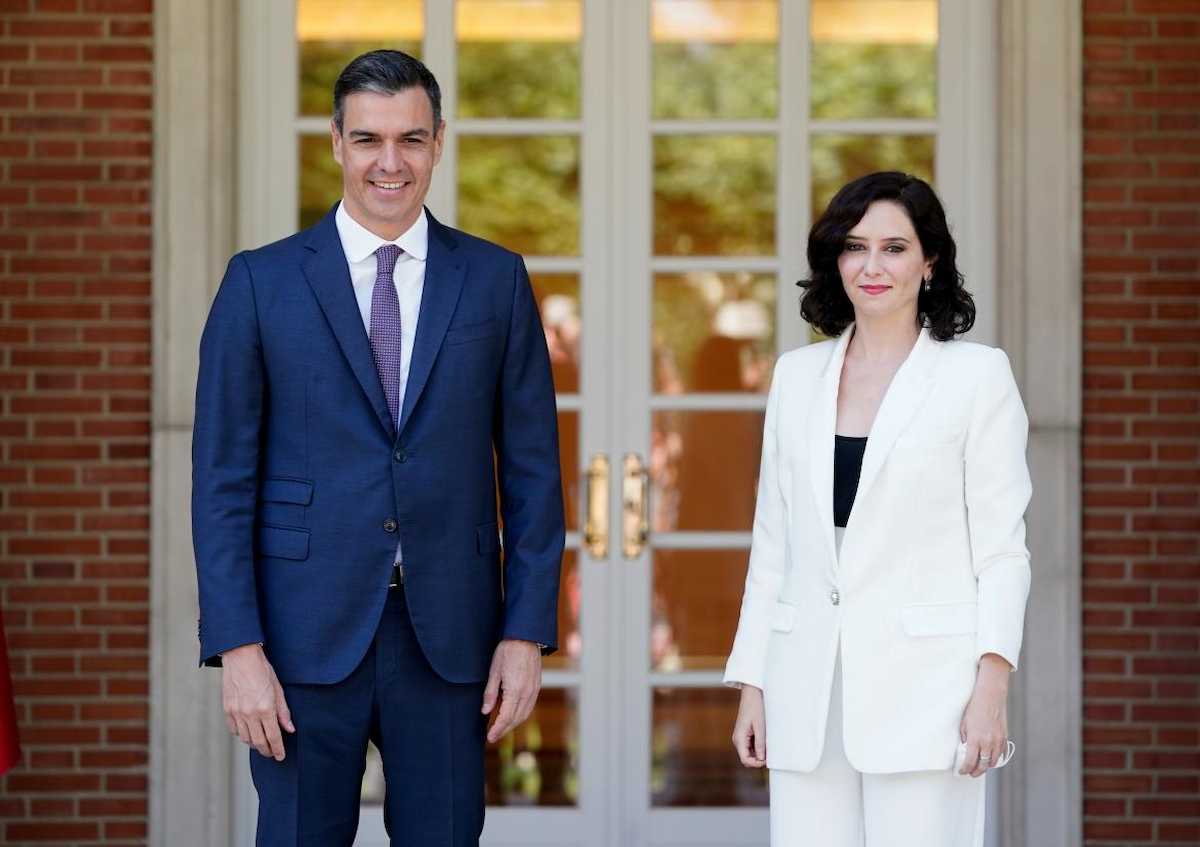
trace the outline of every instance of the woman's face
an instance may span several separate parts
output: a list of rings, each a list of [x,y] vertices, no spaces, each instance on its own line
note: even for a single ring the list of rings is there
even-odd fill
[[[924,278],[931,276],[934,259],[925,257],[911,221],[903,207],[891,201],[878,201],[871,204],[861,220],[851,229],[837,263],[844,289],[854,308],[856,319],[908,315],[914,323],[917,319],[917,297]]]

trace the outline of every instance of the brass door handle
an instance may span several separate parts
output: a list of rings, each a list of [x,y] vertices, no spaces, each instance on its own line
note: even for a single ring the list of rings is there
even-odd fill
[[[645,548],[649,535],[649,474],[640,456],[635,453],[627,453],[623,461],[622,506],[623,541],[622,552],[626,559],[636,559]]]
[[[608,496],[609,488],[610,464],[608,457],[602,453],[596,453],[592,457],[585,472],[586,506],[584,533],[584,545],[593,559],[608,559],[609,508]]]

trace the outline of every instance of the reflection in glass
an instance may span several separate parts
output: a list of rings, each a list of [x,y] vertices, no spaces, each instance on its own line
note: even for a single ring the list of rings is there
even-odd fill
[[[737,625],[748,561],[748,550],[672,550],[659,548],[654,551],[650,666],[659,673],[697,670],[719,670],[724,667]]]
[[[487,745],[485,757],[486,802],[491,806],[574,806],[579,795],[579,771],[578,696],[575,689],[545,688],[540,693],[537,703],[529,719],[496,744]]]
[[[777,64],[778,12],[776,0],[655,0],[653,7],[653,117],[658,118],[770,118],[776,115],[778,95],[778,68]]]
[[[420,58],[423,33],[423,0],[296,0],[296,30],[299,65],[299,113],[303,115],[332,116],[332,93],[335,80],[346,65],[359,54],[376,49],[397,49]]]
[[[818,119],[889,118],[931,118],[936,116],[936,81],[938,22],[937,0],[811,0],[811,115]]]
[[[458,183],[458,226],[465,231],[497,242],[511,250],[527,255],[577,255],[579,250],[580,201],[579,196],[579,138],[572,136],[461,136],[459,140]]]
[[[457,56],[459,117],[556,118],[578,117],[580,113],[580,45],[582,17],[581,0],[457,0],[456,11],[458,46]]]
[[[736,806],[747,807],[768,805],[767,770],[743,768],[729,742],[738,704],[738,693],[731,689],[658,688],[654,690],[652,711],[651,800],[654,807],[677,806]]]
[[[558,651],[543,658],[543,668],[549,670],[575,670],[579,669],[582,645],[580,623],[582,596],[582,586],[578,550],[568,549],[564,551],[561,577],[558,611]]]
[[[651,467],[652,493],[652,529],[657,532],[678,531],[750,531],[752,526],[762,442],[764,413],[760,411],[673,411],[655,411],[652,421]]]
[[[578,696],[575,689],[543,688],[533,711],[528,720],[496,744],[487,744],[485,755],[486,802],[492,806],[574,806],[579,795],[579,770]],[[370,806],[382,805],[385,794],[385,784],[381,758],[374,743],[368,745],[366,764],[361,790],[361,803]]]
[[[775,319],[776,281],[772,275],[743,273],[691,272],[684,274],[656,274],[654,283],[653,306],[653,358],[654,390],[660,394],[681,394],[687,392],[767,392],[775,353]]]
[[[333,158],[329,134],[299,136],[299,224],[301,228],[311,226],[321,219],[342,196],[342,173],[340,167]]]
[[[814,220],[820,216],[836,192],[847,182],[873,172],[887,170],[904,171],[933,183],[935,138],[929,135],[834,135],[816,134],[811,139],[810,157],[812,168],[812,211]]]
[[[673,135],[654,138],[654,249],[656,255],[771,255],[775,252],[776,164],[776,139],[771,136],[732,135]]]
[[[579,433],[580,413],[576,411],[559,411],[558,416],[558,426],[561,478],[564,496],[564,506],[567,531],[579,530],[582,492],[581,474],[581,461],[579,455]]]
[[[549,351],[555,388],[558,394],[578,393],[580,389],[581,343],[582,323],[579,276],[575,274],[532,274],[531,280],[540,313]]]

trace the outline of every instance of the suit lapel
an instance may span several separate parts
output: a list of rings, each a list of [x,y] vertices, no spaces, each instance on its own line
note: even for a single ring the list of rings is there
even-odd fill
[[[465,261],[456,253],[457,245],[452,233],[429,214],[429,245],[424,283],[416,334],[398,432],[402,433],[427,382],[463,288],[465,273]]]
[[[393,431],[393,425],[354,293],[347,262],[335,224],[334,211],[330,211],[309,233],[305,246],[308,252],[303,261],[303,272],[319,303],[346,359],[381,424],[390,435]]]
[[[822,373],[808,420],[809,476],[824,538],[831,561],[836,565],[837,555],[833,523],[833,459],[838,389],[842,367],[853,328],[851,325],[840,335]]]
[[[899,436],[903,433],[925,400],[933,383],[933,368],[940,345],[931,338],[927,329],[923,327],[913,348],[895,375],[887,390],[872,426],[863,460],[855,502],[860,502],[876,479],[881,468]]]

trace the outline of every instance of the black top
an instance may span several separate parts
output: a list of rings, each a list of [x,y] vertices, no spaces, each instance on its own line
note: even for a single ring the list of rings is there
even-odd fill
[[[867,443],[867,437],[855,437],[835,435],[833,508],[835,526],[844,528],[847,524],[857,492],[863,458]]]

